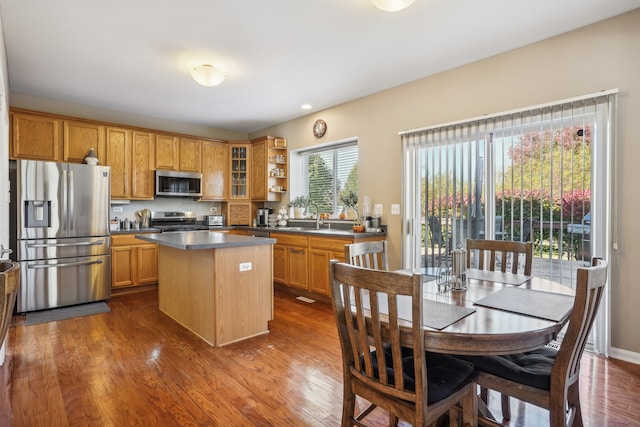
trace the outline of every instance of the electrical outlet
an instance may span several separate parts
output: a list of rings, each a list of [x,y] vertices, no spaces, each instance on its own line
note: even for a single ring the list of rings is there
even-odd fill
[[[394,215],[399,215],[400,213],[400,205],[398,204],[392,204],[391,207],[391,213]]]
[[[242,273],[244,271],[248,271],[252,270],[252,263],[250,262],[239,263],[239,269]]]
[[[115,206],[117,207],[113,207],[113,212],[123,212],[123,207],[119,207]]]
[[[375,216],[380,217],[382,216],[383,210],[383,205],[381,204],[375,204],[374,207],[374,212]]]

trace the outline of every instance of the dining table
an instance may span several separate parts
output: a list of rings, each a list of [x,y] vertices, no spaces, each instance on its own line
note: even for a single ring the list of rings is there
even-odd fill
[[[423,324],[426,350],[439,353],[473,355],[499,355],[521,353],[542,347],[554,340],[568,321],[573,306],[574,290],[559,283],[533,276],[473,269],[467,269],[466,285],[464,290],[454,290],[452,286],[447,286],[447,279],[437,275],[433,269],[422,268],[397,271],[404,274],[418,273],[423,275]],[[410,319],[410,305],[408,301],[406,305],[399,308],[402,318]]]

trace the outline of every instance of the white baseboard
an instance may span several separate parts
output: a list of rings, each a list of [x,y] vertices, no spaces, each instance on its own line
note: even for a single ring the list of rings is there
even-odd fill
[[[609,357],[612,358],[632,363],[640,365],[640,353],[632,352],[627,350],[615,348],[610,349]]]

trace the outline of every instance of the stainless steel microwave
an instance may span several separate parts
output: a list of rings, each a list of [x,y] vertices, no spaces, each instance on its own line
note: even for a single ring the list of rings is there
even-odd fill
[[[161,170],[156,170],[155,191],[156,196],[200,197],[202,194],[202,174],[193,172],[185,172]]]

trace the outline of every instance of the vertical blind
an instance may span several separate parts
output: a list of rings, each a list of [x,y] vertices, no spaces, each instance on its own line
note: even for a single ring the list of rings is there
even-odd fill
[[[604,207],[594,213],[591,204],[605,205],[606,189],[593,187],[595,155],[604,156],[606,146],[610,140],[610,110],[616,91],[608,91],[586,96],[473,119],[409,131],[401,133],[405,163],[405,210],[408,214],[406,232],[414,237],[405,241],[414,248],[406,248],[405,253],[414,259],[405,260],[406,267],[437,265],[441,259],[440,253],[449,251],[467,238],[496,238],[512,240],[535,240],[537,257],[567,261],[592,254],[594,236],[581,236],[597,217],[605,218]],[[434,235],[427,223],[435,219],[439,221],[443,238]],[[562,276],[561,263],[549,263],[547,274]],[[435,253],[439,259],[427,259]]]

